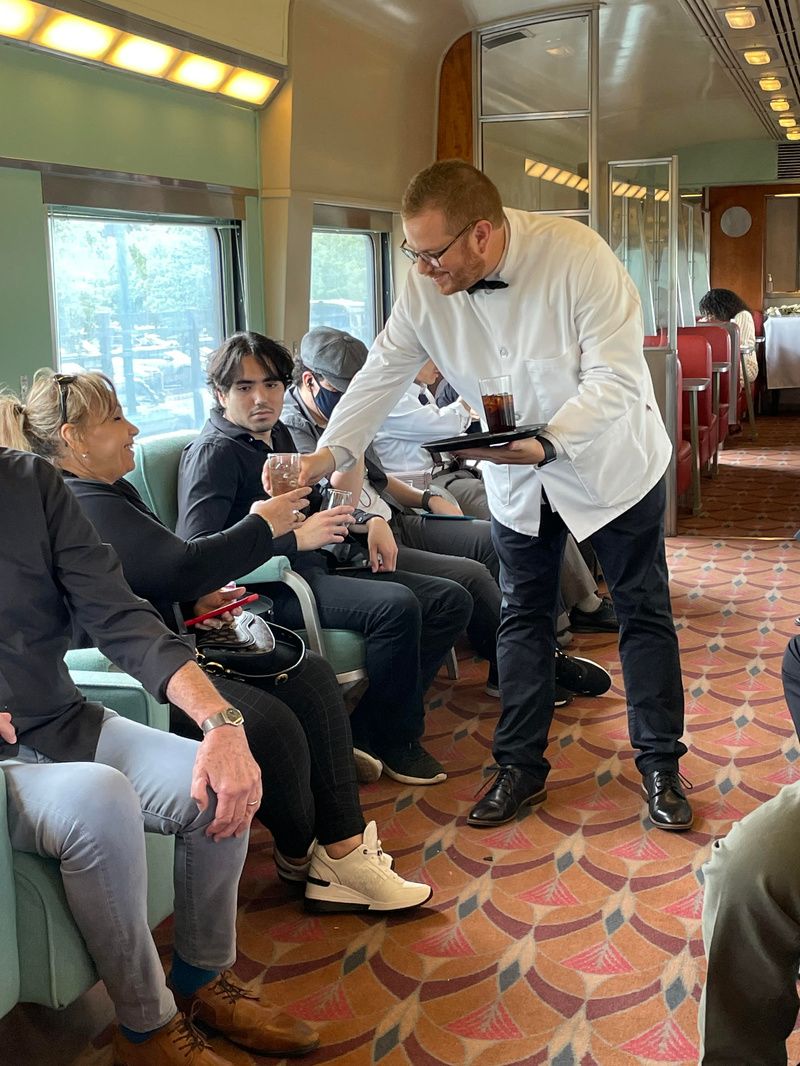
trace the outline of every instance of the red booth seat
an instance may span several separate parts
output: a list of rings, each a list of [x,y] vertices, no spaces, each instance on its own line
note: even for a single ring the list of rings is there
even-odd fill
[[[690,330],[678,334],[678,356],[684,378],[704,378],[713,381],[711,343],[703,336],[695,334]],[[712,389],[710,383],[708,388],[698,394],[699,448],[699,459],[701,467],[709,463],[716,451],[718,444],[719,422],[712,409]],[[690,398],[688,394],[683,394],[683,438],[690,441]]]

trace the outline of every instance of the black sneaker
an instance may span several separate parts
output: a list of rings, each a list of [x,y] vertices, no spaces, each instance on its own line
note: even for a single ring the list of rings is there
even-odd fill
[[[379,749],[378,755],[383,764],[383,770],[386,775],[401,783],[408,784],[430,785],[443,782],[448,777],[441,764],[416,741]]]
[[[570,612],[570,630],[580,633],[595,632],[618,632],[619,625],[611,599],[607,597],[602,597],[600,606],[594,612],[585,612],[575,607]]]
[[[557,649],[556,654],[556,683],[576,694],[590,696],[598,696],[608,691],[611,685],[611,676],[607,671],[589,659],[568,656]]]

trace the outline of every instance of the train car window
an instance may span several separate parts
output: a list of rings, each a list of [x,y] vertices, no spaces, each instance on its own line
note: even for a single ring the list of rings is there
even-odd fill
[[[240,223],[221,220],[194,220],[95,214],[75,209],[53,208],[49,210],[51,277],[59,370],[69,372],[100,370],[115,383],[127,416],[138,425],[142,436],[202,426],[212,401],[204,384],[205,361],[229,331],[242,325],[243,289],[241,274]]]
[[[370,346],[378,331],[377,276],[379,261],[375,253],[380,251],[373,234],[353,231],[331,231],[314,229],[312,243],[309,327],[329,326],[346,331]]]

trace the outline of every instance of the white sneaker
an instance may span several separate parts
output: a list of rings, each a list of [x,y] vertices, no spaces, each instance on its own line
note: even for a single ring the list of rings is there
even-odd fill
[[[306,883],[305,908],[314,912],[373,911],[392,911],[418,906],[428,901],[433,891],[427,884],[406,881],[391,870],[391,859],[382,852],[376,824],[373,820],[366,826],[362,843],[342,859],[332,859],[324,847],[317,844],[311,856],[311,864]]]
[[[357,780],[361,783],[373,783],[378,781],[383,771],[383,764],[379,759],[367,751],[353,747],[353,753],[356,769]]]

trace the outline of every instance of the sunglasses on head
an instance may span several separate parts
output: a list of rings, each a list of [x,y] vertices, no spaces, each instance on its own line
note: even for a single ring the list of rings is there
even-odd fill
[[[68,422],[67,403],[69,388],[76,380],[76,375],[54,374],[53,379],[59,388],[60,411],[60,424],[63,425]]]

